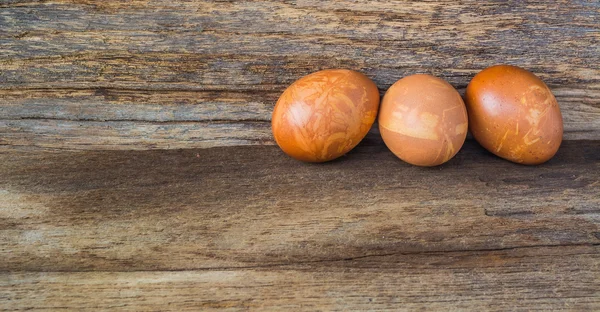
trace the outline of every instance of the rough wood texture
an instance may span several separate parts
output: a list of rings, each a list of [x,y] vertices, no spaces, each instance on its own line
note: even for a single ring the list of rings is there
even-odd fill
[[[271,1],[198,1],[0,0],[0,310],[306,310],[450,310],[463,311],[600,310],[600,4],[596,1]],[[273,146],[238,147],[237,145],[272,145],[269,118],[276,99],[293,80],[323,68],[348,68],[362,71],[375,80],[382,93],[401,76],[425,72],[445,78],[462,93],[471,77],[485,66],[508,62],[534,71],[551,86],[563,110],[566,140],[556,157],[542,166],[524,167],[498,159],[470,140],[452,161],[438,168],[416,168],[401,162],[385,148],[376,129],[349,155],[330,163],[314,165],[295,162]],[[212,149],[152,150],[208,147]]]
[[[142,149],[254,144],[273,144],[268,122],[274,102],[286,86],[303,75],[324,68],[344,67],[362,71],[375,80],[382,92],[397,79],[412,73],[427,72],[444,78],[462,91],[473,75],[485,67],[499,63],[519,65],[540,75],[555,92],[565,118],[565,139],[599,139],[600,130],[600,5],[595,1],[531,1],[514,3],[503,1],[452,1],[420,2],[360,1],[323,3],[319,1],[263,1],[241,2],[214,1],[79,1],[67,0],[45,1],[5,1],[0,2],[0,142],[7,149],[23,146],[68,149]]]
[[[600,141],[567,141],[553,160],[535,168],[504,162],[470,141],[452,161],[438,168],[417,168],[401,162],[379,142],[361,145],[341,160],[319,165],[301,163],[288,158],[276,147],[238,147],[169,151],[6,152],[0,156],[0,274],[0,297],[6,309],[49,308],[78,309],[82,308],[161,309],[195,308],[340,310],[357,309],[416,309],[499,310],[600,309]]]
[[[8,308],[70,310],[112,309],[121,311],[158,310],[189,311],[207,310],[244,311],[279,311],[283,310],[302,311],[413,311],[418,310],[437,311],[596,311],[600,306],[598,291],[600,284],[600,246],[580,246],[571,248],[547,247],[492,251],[452,252],[437,254],[392,255],[262,268],[239,268],[208,270],[180,271],[42,273],[32,272],[17,272],[0,275],[0,296]]]

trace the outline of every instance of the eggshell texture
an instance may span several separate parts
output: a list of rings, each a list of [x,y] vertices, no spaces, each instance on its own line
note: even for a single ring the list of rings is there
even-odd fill
[[[290,156],[299,160],[310,162],[324,162],[340,157],[356,146],[364,137],[371,127],[376,117],[379,106],[379,93],[376,84],[363,74],[349,70],[334,69],[320,71],[301,78],[286,89],[277,102],[272,117],[272,128],[275,140],[282,150]]]
[[[486,69],[477,74],[468,85],[465,98],[469,115],[470,129],[474,137],[484,148],[498,156],[517,163],[532,165],[539,164],[547,161],[555,155],[562,141],[563,129],[562,117],[557,101],[545,83],[532,73],[516,66],[504,65],[498,65]]]
[[[388,148],[399,158],[411,164],[421,166],[434,166],[442,164],[455,156],[462,146],[466,138],[468,127],[468,118],[464,102],[458,92],[448,82],[436,77],[422,74],[418,74],[403,78],[392,85],[386,93],[383,99],[379,116],[379,126],[382,137]]]

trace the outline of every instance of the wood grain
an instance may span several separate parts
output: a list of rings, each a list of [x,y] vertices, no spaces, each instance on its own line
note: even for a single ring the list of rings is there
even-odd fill
[[[477,310],[595,310],[600,308],[600,195],[600,141],[566,141],[556,157],[542,166],[530,167],[513,164],[491,155],[471,141],[449,163],[437,168],[417,168],[401,162],[379,142],[362,144],[341,160],[318,165],[301,163],[288,158],[276,146],[236,147],[191,150],[46,152],[8,151],[0,154],[0,267],[0,307],[7,309],[126,309],[130,310],[229,309],[279,310],[286,308],[302,310],[392,309]]]
[[[118,2],[61,0],[57,1],[3,1],[0,5],[0,142],[5,150],[26,144],[46,148],[69,149],[139,149],[201,147],[247,144],[273,144],[269,128],[270,113],[277,98],[287,85],[304,75],[325,68],[349,68],[361,71],[373,78],[383,93],[397,79],[412,73],[430,73],[446,79],[462,92],[472,76],[485,67],[499,63],[508,63],[524,67],[541,76],[556,94],[565,118],[565,140],[598,140],[600,132],[600,5],[593,1],[461,2],[352,1],[323,4],[319,1],[263,1],[241,2],[215,1],[148,1]]]
[[[395,311],[433,310],[438,311],[594,311],[600,308],[598,290],[600,286],[600,246],[582,246],[569,248],[560,247],[552,248],[546,247],[509,250],[416,255],[396,255],[263,268],[175,271],[39,273],[35,272],[0,273],[0,298],[8,310],[48,309],[55,310],[109,310],[129,311],[150,310],[194,311],[201,310],[238,311],[242,310],[275,311],[285,310],[302,311],[346,311],[350,310]]]
[[[600,5],[595,1],[316,1],[203,1],[0,0],[0,311],[29,310],[231,310],[305,310],[576,311],[600,311]],[[288,158],[273,144],[269,121],[273,105],[283,90],[299,77],[324,68],[350,68],[371,76],[382,93],[399,78],[414,73],[429,73],[446,79],[462,93],[470,79],[481,69],[499,63],[515,64],[535,72],[550,86],[560,103],[565,125],[565,142],[554,159],[538,167],[524,167],[495,158],[470,139],[454,159],[439,168],[417,168],[401,162],[385,147],[375,127],[356,149],[337,161],[319,165],[301,163]]]

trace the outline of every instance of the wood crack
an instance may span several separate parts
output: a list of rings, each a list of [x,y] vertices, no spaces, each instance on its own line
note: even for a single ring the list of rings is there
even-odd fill
[[[109,92],[132,92],[165,93],[177,93],[181,92],[190,93],[217,93],[219,92],[235,94],[246,94],[263,95],[266,93],[275,93],[280,94],[279,90],[263,90],[251,89],[247,90],[239,89],[229,89],[225,88],[221,89],[212,89],[208,90],[196,89],[184,89],[176,88],[172,89],[152,88],[120,87],[93,87],[95,86],[83,87],[74,86],[72,87],[16,87],[0,88],[0,94],[14,92],[40,92],[57,93],[80,92],[84,91],[93,92],[99,95]]]
[[[178,269],[158,268],[155,270],[140,270],[136,269],[119,271],[115,270],[94,270],[96,269],[84,270],[1,270],[0,274],[6,274],[20,272],[68,273],[91,272],[125,272],[129,273],[142,272],[181,272],[204,271],[221,271],[246,270],[272,268],[282,268],[315,264],[325,263],[348,262],[372,258],[378,258],[396,256],[442,255],[448,254],[480,253],[510,251],[528,249],[551,248],[595,247],[600,246],[600,242],[597,243],[565,244],[545,244],[525,246],[516,246],[497,248],[483,248],[427,251],[409,252],[398,252],[362,255],[357,256],[332,259],[323,259],[281,263],[274,263],[244,266],[198,267],[200,268],[186,268]]]
[[[91,122],[89,123],[98,122],[136,122],[158,124],[208,124],[212,123],[229,124],[251,124],[255,123],[259,124],[264,123],[270,123],[270,120],[266,119],[234,119],[236,120],[228,119],[216,119],[194,120],[155,120],[133,119],[103,119],[81,118],[69,118],[45,117],[29,116],[31,117],[25,117],[4,119],[0,119],[0,121],[32,120],[45,121],[56,121],[79,122]]]

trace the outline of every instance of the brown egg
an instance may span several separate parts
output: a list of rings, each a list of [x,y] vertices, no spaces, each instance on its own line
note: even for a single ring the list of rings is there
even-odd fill
[[[272,128],[275,140],[282,150],[290,156],[299,160],[310,162],[324,162],[340,157],[356,146],[364,137],[371,127],[377,115],[379,104],[379,93],[375,83],[363,74],[349,70],[333,69],[320,71],[306,76],[298,80],[286,89],[277,102],[272,117]]]
[[[386,93],[383,99],[379,116],[379,126],[382,137],[388,148],[399,158],[411,164],[421,166],[434,166],[442,164],[452,158],[461,148],[465,140],[468,127],[468,118],[464,103],[458,92],[448,82],[436,77],[422,74],[418,74],[403,78],[392,85]]]
[[[465,98],[469,116],[470,129],[474,137],[484,148],[498,156],[517,163],[532,165],[539,164],[547,161],[555,155],[562,141],[563,128],[562,117],[557,101],[545,83],[532,73],[516,66],[504,65],[498,65],[483,70],[472,79],[467,88]]]

